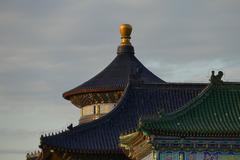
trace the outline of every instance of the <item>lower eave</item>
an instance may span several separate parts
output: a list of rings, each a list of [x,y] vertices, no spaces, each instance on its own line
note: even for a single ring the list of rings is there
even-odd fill
[[[210,132],[206,133],[208,132],[203,133],[205,132],[200,133],[202,132],[189,132],[185,131],[187,132],[173,131],[174,132],[170,131],[169,132],[165,131],[155,130],[151,130],[147,132],[150,132],[148,133],[155,136],[168,137],[168,136],[171,137],[184,137],[182,138],[189,137],[204,137],[221,138],[239,138],[240,136],[240,132],[233,133],[229,132],[225,132],[225,133],[221,131],[217,131],[213,133]]]
[[[123,154],[123,151],[119,149],[113,150],[95,150],[81,149],[77,150],[79,149],[74,149],[64,148],[56,146],[40,145],[39,147],[44,150],[52,150],[60,152],[65,152],[77,154]]]
[[[124,89],[124,87],[117,87],[115,88],[96,88],[82,89],[74,91],[71,91],[63,93],[63,98],[67,99],[65,100],[70,100],[70,97],[75,95],[89,93],[97,93],[110,92],[119,91],[123,91]]]

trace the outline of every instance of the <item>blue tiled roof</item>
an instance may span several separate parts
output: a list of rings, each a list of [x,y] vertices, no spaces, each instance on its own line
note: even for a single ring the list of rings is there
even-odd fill
[[[118,54],[115,58],[105,69],[95,76],[89,80],[77,87],[71,90],[64,93],[63,96],[64,98],[69,99],[70,96],[77,94],[90,92],[94,92],[114,90],[124,90],[128,83],[129,77],[130,75],[138,70],[140,70],[139,71],[141,75],[141,80],[146,83],[165,83],[164,81],[159,78],[150,71],[135,57],[134,52],[134,48],[131,46],[120,46],[118,49]]]
[[[43,137],[41,139],[41,146],[42,148],[46,147],[55,149],[72,151],[80,153],[122,153],[118,145],[118,139],[121,133],[128,133],[134,130],[137,126],[139,118],[149,115],[155,115],[164,111],[167,113],[172,112],[182,106],[196,96],[205,88],[207,84],[164,84],[132,84],[130,83],[125,90],[125,92],[115,109],[105,116],[97,120],[84,124],[74,127],[70,130],[55,135]]]

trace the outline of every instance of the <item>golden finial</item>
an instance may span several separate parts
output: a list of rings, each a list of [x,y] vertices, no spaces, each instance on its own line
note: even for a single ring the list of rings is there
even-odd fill
[[[130,41],[131,37],[130,37],[132,30],[132,26],[129,24],[121,24],[120,27],[121,41],[121,45],[131,45]]]

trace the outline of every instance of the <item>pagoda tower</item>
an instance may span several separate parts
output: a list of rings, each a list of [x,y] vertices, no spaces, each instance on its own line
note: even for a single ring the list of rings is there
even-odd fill
[[[66,92],[63,95],[64,98],[71,101],[71,103],[80,109],[80,118],[79,122],[80,124],[92,121],[101,117],[105,115],[113,109],[116,105],[116,104],[123,94],[123,92],[126,87],[128,83],[129,79],[138,79],[138,76],[142,78],[139,79],[144,83],[166,83],[159,78],[150,71],[135,57],[134,52],[134,48],[130,41],[131,37],[130,37],[132,30],[132,26],[128,24],[120,24],[121,43],[117,50],[117,55],[113,61],[102,71],[98,74],[86,82],[77,87]]]
[[[169,113],[175,111],[198,95],[206,86],[206,84],[194,83],[167,83],[156,76],[143,65],[135,56],[133,47],[130,41],[132,29],[131,25],[127,24],[120,25],[121,43],[117,50],[117,55],[113,61],[101,72],[91,79],[77,87],[64,93],[63,97],[68,100],[80,109],[80,120],[78,126],[68,126],[65,130],[54,133],[42,135],[40,139],[40,146],[41,152],[26,155],[28,160],[114,160],[127,160],[129,159],[123,152],[119,145],[119,135],[133,132],[136,128],[141,117],[152,115],[160,116],[163,113]]]

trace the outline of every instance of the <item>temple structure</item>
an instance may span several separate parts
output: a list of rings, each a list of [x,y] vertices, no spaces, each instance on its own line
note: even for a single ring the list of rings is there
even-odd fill
[[[123,92],[127,85],[130,76],[136,76],[141,74],[141,80],[145,83],[166,83],[156,76],[143,66],[139,61],[134,55],[134,49],[130,42],[130,36],[132,29],[130,25],[125,24],[120,26],[121,39],[122,39],[120,46],[118,48],[116,57],[104,70],[88,81],[73,89],[64,93],[63,96],[65,99],[69,100],[76,106],[80,108],[80,123],[85,123],[97,119],[111,111],[122,96]]]
[[[147,159],[152,160],[240,160],[240,83],[224,82],[220,79],[224,74],[220,71],[216,77],[213,72],[211,79],[211,82],[201,93],[175,112],[159,116],[149,118],[141,119],[135,132],[120,136],[120,145],[123,149],[126,155],[131,159],[138,160],[142,159],[147,160]]]
[[[159,115],[172,112],[181,107],[198,95],[208,84],[198,83],[167,83],[152,73],[135,57],[134,48],[130,42],[130,35],[132,31],[132,27],[127,24],[120,25],[121,43],[117,50],[117,56],[104,70],[88,81],[73,89],[64,93],[63,97],[71,102],[80,109],[80,116],[79,125],[75,126],[69,125],[65,130],[58,133],[54,133],[47,135],[42,135],[40,139],[40,146],[41,152],[37,154],[28,154],[26,159],[49,160],[75,160],[79,159],[84,160],[113,160],[125,160],[129,159],[123,152],[119,145],[119,137],[121,133],[127,134],[134,131],[138,124],[139,118],[154,115]]]

